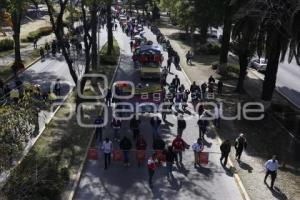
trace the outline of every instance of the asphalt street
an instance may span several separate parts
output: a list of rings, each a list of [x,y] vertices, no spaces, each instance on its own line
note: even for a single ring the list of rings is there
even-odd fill
[[[146,165],[139,168],[135,160],[135,154],[133,150],[130,156],[131,166],[127,168],[123,166],[123,162],[113,162],[108,170],[104,170],[103,154],[99,151],[99,160],[95,161],[90,160],[86,161],[84,170],[78,187],[74,199],[78,200],[119,199],[213,199],[240,200],[242,197],[237,184],[232,174],[220,165],[219,145],[214,132],[211,128],[205,139],[205,147],[204,151],[210,152],[209,163],[210,164],[195,168],[193,162],[194,155],[191,150],[184,151],[183,166],[179,167],[174,166],[174,178],[167,178],[165,167],[158,168],[154,176],[153,190],[148,187],[148,174]],[[117,72],[115,81],[128,80],[132,81],[136,84],[141,82],[131,59],[132,54],[130,51],[129,38],[119,30],[113,33],[119,43],[122,51],[120,67]],[[188,144],[192,145],[198,139],[198,129],[196,117],[187,112],[184,116],[187,117],[187,127],[183,133],[183,138]],[[167,122],[163,123],[161,129],[161,136],[166,142],[168,146],[176,135],[177,129],[176,116],[172,115],[167,115]],[[142,117],[141,132],[148,144],[147,151],[147,158],[152,152],[152,135],[149,117]],[[189,82],[186,77],[182,72],[177,70],[172,65],[172,70],[168,77],[168,83],[172,80],[175,74],[177,74],[185,86],[189,88]],[[127,135],[132,139],[132,134],[129,128],[129,122],[122,122],[121,136]],[[146,28],[145,36],[156,43],[155,36]],[[107,127],[104,130],[106,136],[112,138],[113,134],[111,128]],[[164,54],[165,60],[163,65],[166,65],[167,56],[165,51]],[[114,148],[119,149],[118,144],[114,142]],[[192,107],[187,109],[191,111]]]

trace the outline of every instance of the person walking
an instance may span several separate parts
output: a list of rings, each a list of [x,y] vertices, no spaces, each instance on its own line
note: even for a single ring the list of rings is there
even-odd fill
[[[199,161],[200,153],[203,151],[204,147],[203,141],[202,138],[198,138],[196,144],[195,142],[192,146],[192,148],[194,152],[194,167],[197,167],[195,166],[200,165],[200,159]]]
[[[110,88],[108,88],[106,92],[105,101],[106,105],[109,107],[111,106],[111,103],[112,93]]]
[[[166,144],[164,140],[163,140],[159,137],[153,140],[153,146],[152,144],[153,150],[158,151],[156,150],[161,151],[165,150],[165,144]]]
[[[166,159],[166,167],[167,177],[173,176],[172,171],[173,165],[175,158],[176,154],[174,153],[173,148],[172,146],[168,146],[168,148],[166,152],[165,151]]]
[[[60,96],[61,94],[61,86],[60,79],[57,79],[54,86],[54,92],[56,96]]]
[[[133,41],[130,41],[130,43],[131,53],[133,51],[133,47],[134,45]]]
[[[238,160],[239,161],[242,154],[243,150],[247,148],[247,143],[246,138],[245,138],[243,133],[241,133],[238,138],[236,138],[235,142],[236,156],[236,160]]]
[[[37,49],[37,43],[38,39],[36,37],[33,42],[33,45],[34,49]]]
[[[230,140],[226,139],[228,140],[223,141],[221,145],[220,144],[221,156],[220,161],[222,166],[226,167],[226,166],[228,159],[229,154],[231,150],[231,145]],[[224,159],[224,164],[223,162]]]
[[[45,45],[45,49],[47,54],[49,54],[50,50],[50,46],[48,42],[46,42]]]
[[[144,158],[145,154],[145,151],[147,147],[147,144],[145,140],[142,135],[139,135],[137,140],[136,143],[136,150],[139,152],[143,153],[143,159],[137,157],[138,159],[138,166],[140,166],[142,162],[143,160],[144,162],[145,156]]]
[[[126,167],[130,166],[129,157],[129,153],[132,147],[132,143],[131,143],[130,139],[128,139],[125,135],[121,141],[120,140],[120,144],[119,146],[122,151],[123,151],[124,159],[124,166],[128,166]]]
[[[212,84],[210,83],[214,84],[215,82],[215,80],[212,75],[211,75],[208,80],[208,84]]]
[[[167,62],[167,67],[169,73],[171,70],[172,58],[173,57],[169,56]]]
[[[96,128],[95,129],[96,141],[99,143],[103,142],[102,141],[103,128],[103,124],[104,120],[103,121],[102,115],[101,117],[100,115],[96,118],[94,123]]]
[[[177,120],[177,123],[178,135],[182,135],[184,130],[185,130],[186,126],[186,121],[184,119],[183,115],[180,114]]]
[[[204,141],[204,135],[206,134],[208,125],[209,125],[209,121],[206,119],[205,118],[207,117],[205,112],[204,114],[203,112],[202,116],[201,114],[197,123],[199,127],[199,138],[202,138]]]
[[[175,92],[177,92],[178,88],[180,85],[180,78],[179,80],[178,75],[175,75],[175,76],[172,81],[173,85],[174,83],[175,88]]]
[[[43,47],[40,47],[40,52],[41,60],[44,60],[45,56]]]
[[[173,140],[172,145],[173,150],[176,155],[175,158],[177,165],[179,165],[179,163],[182,163],[182,152],[187,148],[189,148],[189,145],[182,139],[181,135],[177,135],[175,139]]]
[[[114,116],[111,122],[111,126],[114,132],[114,140],[118,142],[120,142],[120,136],[119,131],[121,128],[122,124],[120,120],[115,118]]]
[[[223,84],[222,80],[219,80],[217,86],[217,92],[220,96],[222,94],[223,88]]]
[[[109,166],[111,162],[111,155],[113,148],[112,142],[108,139],[110,138],[105,138],[105,140],[102,145],[102,150],[104,154],[105,168],[106,169],[108,168],[108,164]]]
[[[218,103],[216,107],[215,105],[214,111],[215,117],[215,126],[218,128],[222,127],[221,126],[221,119],[223,112],[222,108],[222,104],[220,103]]]
[[[270,187],[273,191],[274,185],[274,183],[277,176],[278,164],[278,160],[276,159],[276,155],[273,155],[272,159],[269,160],[265,163],[266,173],[264,180],[264,183],[267,184],[267,182],[266,182],[269,175],[271,175],[271,183]]]
[[[153,138],[154,139],[159,137],[159,130],[161,123],[161,121],[159,117],[157,116],[153,116],[152,118],[151,116],[150,123],[152,128]]]
[[[148,180],[150,188],[154,187],[153,186],[153,183],[152,182],[154,174],[158,164],[158,162],[157,158],[156,153],[153,153],[152,156],[150,156],[147,162],[148,170],[149,178]]]
[[[202,98],[204,101],[206,99],[206,95],[207,85],[205,81],[201,86]]]
[[[139,118],[137,117],[139,116],[134,116],[130,121],[130,127],[133,133],[133,137],[135,141],[136,140],[139,134],[139,127],[141,122]]]

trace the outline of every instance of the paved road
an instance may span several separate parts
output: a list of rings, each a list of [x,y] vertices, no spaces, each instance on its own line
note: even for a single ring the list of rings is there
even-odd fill
[[[206,151],[212,152],[210,155],[210,163],[206,166],[194,168],[193,161],[193,151],[187,150],[184,154],[184,167],[175,168],[173,179],[168,179],[165,174],[165,167],[158,169],[154,177],[154,188],[151,190],[148,185],[147,178],[147,170],[146,166],[138,167],[134,159],[134,152],[131,152],[131,167],[127,168],[123,167],[122,163],[113,162],[108,170],[104,170],[104,165],[102,153],[99,154],[101,158],[97,161],[87,161],[75,197],[76,200],[117,199],[214,199],[237,200],[242,199],[239,189],[232,175],[221,167],[219,161],[219,154],[214,152],[219,152],[219,146],[213,131],[209,131],[208,135],[205,139]],[[120,43],[121,41],[122,57],[121,64],[116,76],[116,80],[130,80],[136,83],[140,82],[131,60],[131,53],[129,49],[129,38],[119,31],[115,36]],[[161,133],[162,137],[169,145],[176,135],[177,126],[175,117],[171,115],[167,116],[167,122],[162,124]],[[198,128],[196,124],[196,119],[185,113],[185,117],[192,117],[187,122],[187,129],[184,131],[183,136],[187,143],[191,144],[195,142],[198,136]],[[142,117],[141,133],[146,138],[148,145],[147,155],[151,155],[152,137],[150,125],[148,117]],[[189,87],[189,82],[182,72],[178,71],[173,68],[168,78],[169,83],[176,73],[185,85]],[[131,137],[132,133],[129,130],[129,123],[124,121],[122,129],[122,135],[127,135]],[[145,36],[155,42],[155,38],[147,28]],[[106,128],[105,131],[106,136],[111,137],[113,132],[110,128]],[[118,148],[118,144],[114,143],[114,148]],[[166,59],[166,53],[164,55]]]
[[[290,64],[286,61],[285,62],[280,64],[279,67],[277,77],[277,81],[276,86],[278,91],[288,98],[291,101],[299,108],[300,108],[300,83],[299,85],[300,79],[300,67],[299,67],[294,59]]]

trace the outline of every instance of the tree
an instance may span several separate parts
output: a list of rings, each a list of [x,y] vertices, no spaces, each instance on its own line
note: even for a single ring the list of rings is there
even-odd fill
[[[107,21],[107,25],[108,39],[107,43],[108,43],[107,51],[107,55],[112,55],[113,43],[113,34],[112,27],[113,29],[112,25],[113,27],[112,20],[112,13],[111,8],[112,4],[112,0],[107,0],[106,3],[106,7]]]
[[[71,59],[70,55],[69,55],[65,45],[64,32],[64,26],[63,17],[68,4],[69,0],[61,0],[57,3],[59,4],[58,13],[54,7],[54,1],[52,0],[44,0],[47,6],[51,24],[57,40],[61,44],[62,53],[68,66],[71,76],[76,86],[77,84],[78,76],[75,69],[74,69],[72,60]]]
[[[257,36],[258,34],[258,28],[257,19],[253,17],[246,16],[235,23],[235,24],[232,31],[232,37],[233,41],[231,46],[234,54],[238,55],[240,68],[239,76],[236,88],[236,92],[241,93],[245,92],[244,91],[244,80],[246,76],[248,64],[250,60],[253,56],[255,52]]]
[[[11,14],[12,26],[13,32],[14,46],[15,58],[14,63],[12,67],[15,72],[16,72],[20,69],[25,67],[24,66],[22,62],[20,48],[20,37],[21,21],[24,14],[27,1],[25,0],[10,0],[12,1],[8,1],[7,8],[8,12]]]
[[[97,0],[91,0],[90,3],[89,7],[91,19],[90,21],[91,25],[91,35],[92,53],[92,69],[95,70],[97,69],[98,61],[98,54],[99,50],[97,42],[97,38],[98,26],[98,12],[100,7],[99,6],[99,1]]]
[[[234,15],[239,11],[242,6],[242,5],[246,4],[248,0],[226,0],[223,5],[223,33],[221,41],[221,49],[219,61],[220,66],[219,68],[220,72],[224,74],[226,72],[226,68],[228,59],[228,54],[230,46],[231,33],[232,29],[232,23]],[[247,7],[245,6],[243,10],[243,12],[247,13]]]
[[[297,29],[299,25],[296,20],[299,19],[299,1],[296,0],[284,1],[279,0],[257,1],[252,0],[241,7],[241,9],[248,12],[242,12],[245,16],[254,17],[257,21],[257,34],[258,32],[257,41],[257,53],[260,58],[265,51],[265,56],[268,62],[263,85],[262,99],[267,101],[271,100],[275,88],[278,68],[279,62],[285,61],[286,54],[289,48],[290,53],[288,61],[291,61],[295,56],[297,61],[299,45],[299,34]]]

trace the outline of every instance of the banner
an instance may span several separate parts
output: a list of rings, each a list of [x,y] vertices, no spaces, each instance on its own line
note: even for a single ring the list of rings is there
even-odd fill
[[[88,151],[88,160],[98,160],[98,156],[97,149],[95,148],[90,148]]]
[[[208,164],[209,160],[209,153],[207,152],[200,152],[199,155],[199,164]]]
[[[123,154],[121,150],[114,150],[113,153],[113,160],[116,161],[122,161],[123,159]]]

